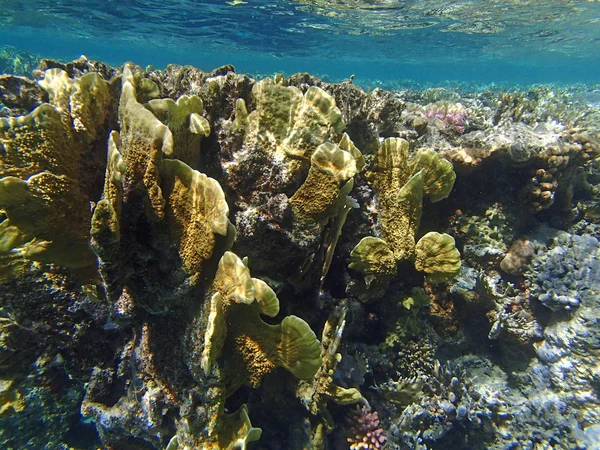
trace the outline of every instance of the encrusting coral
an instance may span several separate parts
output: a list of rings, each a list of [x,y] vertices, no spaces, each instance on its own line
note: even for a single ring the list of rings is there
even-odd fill
[[[512,244],[503,260],[501,261],[500,266],[503,271],[512,274],[516,274],[520,272],[527,263],[534,252],[534,248],[532,244],[526,236],[523,236],[518,239]]]

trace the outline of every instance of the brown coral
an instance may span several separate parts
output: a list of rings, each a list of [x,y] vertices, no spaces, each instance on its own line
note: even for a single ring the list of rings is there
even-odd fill
[[[500,266],[503,271],[512,274],[519,274],[523,268],[527,263],[534,252],[534,248],[533,245],[527,236],[523,236],[514,241],[503,260],[501,261]]]
[[[314,375],[321,363],[319,342],[307,323],[296,316],[286,316],[279,325],[269,325],[260,318],[260,314],[277,315],[279,303],[274,293],[263,281],[252,279],[246,266],[233,252],[225,252],[220,262],[212,289],[214,293],[211,302],[209,320],[213,322],[207,325],[202,363],[203,370],[209,374],[218,356],[223,355],[223,374],[228,396],[243,384],[258,388],[264,375],[271,372],[277,367],[283,367],[300,379],[308,379]]]
[[[439,278],[446,278],[454,276],[460,266],[460,256],[454,246],[454,241],[450,236],[429,233],[417,243],[415,241],[420,222],[424,195],[428,195],[431,201],[438,201],[448,196],[454,184],[455,176],[451,163],[443,159],[434,151],[427,149],[419,149],[415,155],[409,157],[409,143],[401,138],[387,138],[376,154],[367,177],[376,192],[379,201],[382,239],[371,237],[363,238],[352,252],[350,268],[360,271],[366,276],[383,279],[395,275],[395,264],[390,261],[390,255],[395,261],[414,260],[417,268]],[[368,285],[372,280],[366,279]]]
[[[558,186],[558,182],[555,176],[556,173],[556,169],[538,169],[534,175],[523,189],[523,196],[525,202],[533,212],[538,212],[549,208],[554,203],[555,193]]]
[[[336,213],[336,206],[342,184],[355,175],[357,171],[355,158],[348,152],[331,143],[320,144],[311,157],[311,167],[305,182],[290,199],[295,215],[301,220],[316,222],[323,222]]]
[[[75,270],[94,266],[95,259],[88,246],[90,213],[89,209],[90,193],[86,191],[86,180],[82,180],[82,160],[109,115],[108,106],[111,99],[108,85],[98,74],[90,73],[78,79],[70,79],[66,73],[59,69],[51,69],[46,71],[40,85],[48,93],[49,103],[44,103],[25,116],[0,119],[0,142],[2,150],[0,154],[0,208],[4,210],[6,216],[0,229],[0,246],[3,254],[1,258],[12,266],[15,255],[20,257],[23,265],[27,259],[58,264]]]

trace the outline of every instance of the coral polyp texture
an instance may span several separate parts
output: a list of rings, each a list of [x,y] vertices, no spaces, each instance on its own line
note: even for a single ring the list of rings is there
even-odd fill
[[[0,356],[4,367],[0,389],[0,444],[1,448],[288,449],[427,449],[592,448],[597,443],[600,406],[597,386],[600,211],[599,111],[577,100],[577,92],[539,88],[523,93],[485,92],[466,94],[443,90],[388,92],[378,89],[366,93],[351,81],[329,84],[306,73],[255,80],[225,66],[208,73],[185,65],[143,69],[131,63],[115,68],[82,57],[68,64],[42,59],[32,78],[0,75]]]
[[[350,450],[374,450],[382,449],[387,440],[384,430],[380,426],[380,422],[377,411],[371,412],[367,411],[365,406],[360,407],[358,405],[348,420],[350,427],[349,433],[351,436],[347,438]]]

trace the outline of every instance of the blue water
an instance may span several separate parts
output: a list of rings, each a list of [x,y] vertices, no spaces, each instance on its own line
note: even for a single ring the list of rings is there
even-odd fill
[[[239,72],[259,73],[307,71],[337,82],[355,73],[357,82],[372,85],[397,80],[413,80],[423,83],[458,82],[527,84],[536,83],[598,83],[600,70],[600,2],[565,0],[468,0],[457,2],[426,0],[339,0],[273,1],[251,0],[245,2],[218,0],[146,0],[64,0],[60,1],[0,0],[0,46],[9,45],[50,58],[70,60],[82,55],[118,66],[127,60],[160,68],[170,63],[189,64],[208,70],[224,64],[233,64]]]

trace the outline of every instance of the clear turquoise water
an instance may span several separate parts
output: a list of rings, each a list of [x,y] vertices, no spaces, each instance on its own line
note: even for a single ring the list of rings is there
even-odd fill
[[[60,1],[0,0],[0,45],[9,45],[48,57],[70,60],[82,55],[117,65],[127,60],[160,68],[169,63],[191,64],[206,70],[225,64],[234,64],[239,72],[258,73],[307,71],[337,81],[355,74],[357,82],[366,84],[409,79],[425,83],[452,81],[480,83],[509,83],[513,85],[537,83],[597,83],[600,79],[600,2],[575,0],[469,0],[454,2],[435,0],[338,0],[274,1],[252,0],[237,5],[223,0],[138,1],[134,0],[64,0]]]

